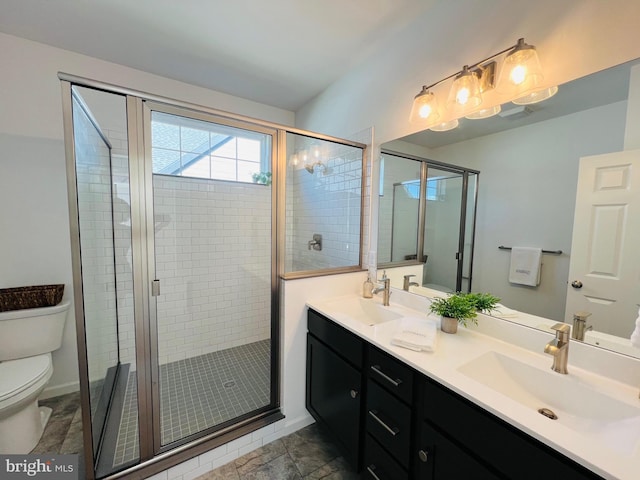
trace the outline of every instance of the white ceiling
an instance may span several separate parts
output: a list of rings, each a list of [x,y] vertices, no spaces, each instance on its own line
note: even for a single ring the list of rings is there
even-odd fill
[[[429,8],[436,0],[0,0],[0,31],[6,33],[208,88],[289,110],[295,111],[364,59],[382,42]]]

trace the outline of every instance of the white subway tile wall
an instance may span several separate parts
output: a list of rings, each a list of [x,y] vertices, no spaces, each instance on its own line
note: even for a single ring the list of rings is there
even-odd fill
[[[317,165],[312,173],[306,169],[303,155],[299,155],[299,164],[294,165],[288,160],[286,192],[286,241],[285,272],[312,270],[358,265],[360,260],[360,254],[362,167],[362,149],[288,133],[288,159],[296,152],[309,152],[318,147],[321,156],[308,160],[307,164],[320,160],[323,165]],[[322,251],[310,249],[309,243],[315,234],[322,234]]]
[[[88,356],[89,382],[98,382],[104,378],[108,368],[118,363],[117,346],[115,279],[112,214],[111,207],[111,182],[108,147],[89,120],[74,101],[74,121],[78,199],[83,279],[84,310]]]
[[[159,175],[154,175],[154,195],[156,276],[161,282],[161,295],[157,298],[159,363],[163,364],[269,338],[271,321],[271,187],[262,185]]]

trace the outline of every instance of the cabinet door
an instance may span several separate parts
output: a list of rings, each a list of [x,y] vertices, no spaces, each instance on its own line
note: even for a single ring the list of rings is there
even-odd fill
[[[359,466],[359,456],[361,432],[360,422],[361,404],[361,373],[340,357],[333,351],[313,336],[308,333],[307,338],[307,379],[306,406],[315,419],[326,426],[342,449],[346,460],[357,470]]]
[[[422,426],[421,439],[416,452],[417,460],[416,465],[417,479],[426,480],[471,479],[478,480],[498,480],[499,478],[469,455],[436,431],[432,426],[425,422]]]

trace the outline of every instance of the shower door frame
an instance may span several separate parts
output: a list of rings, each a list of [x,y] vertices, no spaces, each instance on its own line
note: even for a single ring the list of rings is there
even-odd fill
[[[144,161],[138,163],[143,170],[138,186],[144,185],[144,191],[140,192],[140,199],[144,198],[145,219],[139,219],[145,222],[141,227],[145,233],[141,238],[147,242],[141,247],[146,250],[146,264],[143,268],[147,272],[146,283],[142,283],[147,286],[145,304],[149,309],[148,336],[149,340],[152,413],[153,430],[152,434],[154,456],[189,442],[190,437],[201,436],[208,431],[215,433],[222,429],[215,425],[203,431],[164,445],[161,438],[160,390],[158,339],[158,316],[157,303],[152,292],[152,284],[156,279],[154,200],[153,171],[151,149],[151,112],[158,112],[246,130],[271,136],[270,158],[272,174],[275,178],[278,174],[277,129],[212,114],[147,100],[135,99],[136,118],[142,113]],[[279,329],[273,319],[279,318],[278,289],[278,275],[276,258],[277,252],[277,190],[278,184],[274,181],[271,188],[271,221],[270,324],[270,354],[271,358],[270,379],[270,400],[268,405],[242,415],[238,418],[249,417],[250,421],[257,416],[273,413],[271,410],[279,408],[279,384],[277,363],[279,359]],[[232,428],[236,428],[239,421],[233,423]]]
[[[284,418],[280,410],[281,369],[280,356],[280,279],[283,250],[280,245],[284,237],[279,228],[284,214],[278,215],[284,204],[279,201],[284,195],[284,176],[285,154],[278,150],[278,140],[284,127],[270,123],[145,93],[98,81],[58,72],[61,82],[65,152],[68,184],[68,204],[70,215],[70,236],[74,294],[83,430],[83,442],[89,452],[93,449],[91,422],[87,352],[85,337],[80,239],[78,216],[72,100],[72,86],[86,87],[126,97],[131,208],[132,250],[135,334],[138,395],[139,457],[136,464],[108,475],[105,479],[114,479],[133,474],[135,478],[144,478],[252,432]],[[160,440],[159,408],[157,376],[158,362],[152,356],[156,350],[153,334],[157,332],[150,316],[152,312],[151,277],[147,264],[153,251],[153,238],[148,238],[147,232],[153,232],[153,220],[152,209],[144,209],[153,194],[151,165],[145,151],[145,101],[168,113],[181,112],[182,116],[187,116],[257,131],[261,133],[268,131],[272,138],[271,153],[272,182],[271,255],[271,307],[270,328],[271,354],[270,404],[243,416],[241,421],[222,428],[213,427],[183,440],[162,446]],[[96,478],[94,455],[85,455],[86,479],[91,480]]]
[[[367,146],[361,143],[298,129],[144,92],[100,81],[60,72],[57,76],[61,82],[65,149],[70,219],[70,236],[78,352],[78,357],[84,446],[92,446],[90,412],[85,336],[83,316],[82,277],[80,258],[78,211],[76,203],[77,193],[71,105],[72,86],[82,86],[126,97],[130,179],[134,307],[138,393],[138,415],[140,456],[137,464],[104,477],[108,480],[119,478],[145,478],[285,418],[280,409],[281,385],[281,340],[280,307],[281,279],[303,278],[330,274],[362,271],[364,251],[364,197],[367,167]],[[153,341],[150,314],[151,279],[146,266],[149,253],[147,242],[142,233],[149,228],[149,221],[139,207],[147,201],[148,187],[140,182],[151,181],[151,174],[145,181],[144,116],[144,101],[167,108],[224,120],[275,132],[272,145],[272,156],[271,307],[271,404],[269,409],[228,427],[187,440],[183,444],[161,447],[159,439],[159,423],[155,438],[152,389],[153,367],[152,363]],[[286,133],[292,133],[359,148],[363,151],[362,164],[359,258],[358,265],[286,274],[284,269],[285,235]],[[95,480],[95,467],[92,455],[85,455],[86,479]]]
[[[410,160],[421,162],[420,173],[420,193],[418,219],[417,257],[416,261],[383,262],[379,264],[378,268],[387,268],[425,263],[424,247],[425,231],[427,215],[427,205],[426,192],[428,177],[428,169],[431,167],[452,173],[459,174],[462,178],[462,185],[461,200],[456,264],[456,292],[461,290],[464,273],[464,264],[465,260],[464,247],[465,240],[469,234],[471,247],[469,256],[468,291],[471,291],[473,268],[473,261],[475,237],[477,210],[478,190],[480,171],[456,165],[446,163],[388,149],[381,149],[381,155],[386,154]],[[469,193],[469,179],[470,175],[475,175],[475,186],[473,194],[473,211],[469,211],[468,207]],[[471,233],[467,232],[466,215],[473,215],[473,221],[471,225]]]

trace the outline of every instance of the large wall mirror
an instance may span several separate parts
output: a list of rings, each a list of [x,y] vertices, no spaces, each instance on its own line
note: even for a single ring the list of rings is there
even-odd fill
[[[612,190],[621,185],[640,203],[640,186],[635,184],[640,168],[640,152],[625,149],[625,130],[640,128],[637,115],[640,92],[640,59],[560,85],[556,96],[543,102],[523,107],[508,103],[502,106],[501,115],[481,120],[462,119],[458,128],[447,132],[424,131],[383,144],[382,151],[401,152],[409,157],[455,165],[479,172],[482,180],[477,196],[473,262],[473,291],[489,292],[501,298],[505,308],[496,316],[545,330],[551,322],[564,321],[571,323],[577,309],[589,312],[584,341],[640,358],[640,349],[631,348],[629,338],[637,318],[640,299],[640,243],[630,244],[640,233],[640,217],[619,202],[598,210],[576,199],[576,193],[593,190],[594,185]],[[543,253],[539,285],[534,287],[513,284],[508,281],[511,252],[507,248],[515,246],[543,248],[551,253]],[[614,163],[597,167],[595,176],[584,179],[588,157],[599,156]],[[619,276],[614,292],[599,291],[599,281]],[[402,269],[411,267],[399,266],[400,272],[391,277],[393,286],[401,289]],[[591,229],[598,221],[605,226],[600,237],[593,239]],[[414,212],[403,219],[404,225],[411,225],[410,218],[415,219],[414,229],[419,228],[419,216]],[[591,269],[584,275],[579,273],[576,264],[591,263]],[[587,239],[587,246],[574,246],[574,237]],[[415,293],[430,294],[419,285],[408,288]],[[381,174],[383,179],[392,171],[387,160]],[[379,235],[381,243],[387,238],[381,222]],[[378,250],[387,252],[389,245],[379,243]],[[584,284],[580,290],[572,285]]]

